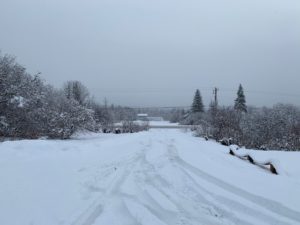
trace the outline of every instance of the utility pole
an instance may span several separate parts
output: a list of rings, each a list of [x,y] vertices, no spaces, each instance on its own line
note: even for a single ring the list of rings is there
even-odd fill
[[[213,89],[214,100],[214,104],[217,106],[218,105],[218,101],[217,94],[219,89],[216,87]]]

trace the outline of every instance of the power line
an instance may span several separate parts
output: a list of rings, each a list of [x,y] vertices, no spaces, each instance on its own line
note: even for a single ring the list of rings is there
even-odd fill
[[[145,110],[150,109],[189,109],[192,107],[190,106],[154,106],[150,107],[149,106],[145,107],[128,107],[132,109],[138,109],[136,110],[142,109],[140,110],[147,109]],[[204,106],[204,108],[208,108],[208,106]]]
[[[300,97],[300,94],[291,93],[281,92],[266,91],[256,90],[246,90],[248,89],[244,90],[245,93],[256,94],[270,95],[277,96],[285,96],[296,97]],[[235,90],[227,88],[221,88],[218,90],[228,92],[237,92],[237,90]]]
[[[183,89],[173,89],[167,88],[165,89],[157,89],[133,90],[129,89],[117,90],[113,90],[113,89],[101,91],[103,93],[128,94],[138,94],[157,93],[167,93],[169,94],[174,92],[179,93],[192,93],[191,89],[187,90]],[[245,94],[251,94],[268,95],[279,96],[296,97],[300,97],[300,94],[283,92],[266,91],[256,90],[246,90],[248,89],[244,90]],[[219,87],[218,89],[217,87],[217,91],[224,92],[230,92],[235,93],[238,91],[233,89],[223,87]],[[210,92],[212,88],[207,88],[209,87],[201,88],[200,86],[199,90],[202,92]],[[215,91],[215,87],[213,90]]]

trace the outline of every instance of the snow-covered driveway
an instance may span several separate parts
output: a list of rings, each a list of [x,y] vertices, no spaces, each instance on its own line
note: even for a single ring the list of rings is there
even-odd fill
[[[226,147],[194,137],[190,134],[179,130],[154,129],[147,132],[117,135],[109,134],[98,134],[82,136],[70,141],[52,141],[44,140],[5,142],[0,144],[0,224],[7,225],[111,225],[144,224],[161,225],[197,224],[210,225],[227,224],[252,225],[300,224],[300,175],[299,166],[288,166],[298,162],[300,153],[271,152],[266,156],[276,158],[281,174],[277,176],[229,155]],[[257,153],[260,158],[266,157]]]

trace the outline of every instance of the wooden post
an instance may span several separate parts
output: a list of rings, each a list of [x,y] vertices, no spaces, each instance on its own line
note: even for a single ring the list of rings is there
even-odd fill
[[[274,174],[278,175],[277,171],[273,165],[273,164],[270,163],[269,166],[270,164],[270,171]]]
[[[260,167],[266,169],[265,165],[266,166],[269,166],[269,169],[272,174],[274,174],[278,175],[278,173],[276,169],[272,163],[271,162],[261,163],[255,162],[255,161],[250,155],[246,155],[242,156],[235,154],[235,152],[231,149],[230,148],[229,154],[233,156],[235,156],[243,160],[247,160],[252,164]]]
[[[247,155],[247,157],[248,161],[252,164],[256,164],[255,163],[253,159],[250,155]]]

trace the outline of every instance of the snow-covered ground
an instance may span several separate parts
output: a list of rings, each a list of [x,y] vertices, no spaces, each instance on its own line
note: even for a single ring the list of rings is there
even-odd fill
[[[150,131],[133,134],[88,134],[78,136],[72,140],[63,141],[39,140],[7,141],[0,144],[0,225],[114,225],[141,224],[150,225],[201,225],[236,224],[240,225],[287,224],[293,225],[300,224],[300,152],[270,152],[250,151],[251,156],[260,160],[272,159],[278,168],[280,175],[274,175],[269,172],[228,154],[228,148],[213,142],[194,137],[189,133],[174,129],[151,129]],[[239,150],[241,154],[247,150]]]
[[[168,121],[149,121],[149,125],[152,126],[166,126],[171,127],[175,126],[175,127],[179,126],[179,123],[171,123]]]
[[[165,128],[178,127],[182,126],[178,123],[171,123],[168,121],[149,121],[135,120],[137,121],[132,121],[137,124],[142,125],[148,124],[151,127],[163,127]],[[120,123],[115,123],[116,126],[122,126],[122,122],[118,122]],[[183,125],[182,127],[184,127]]]

